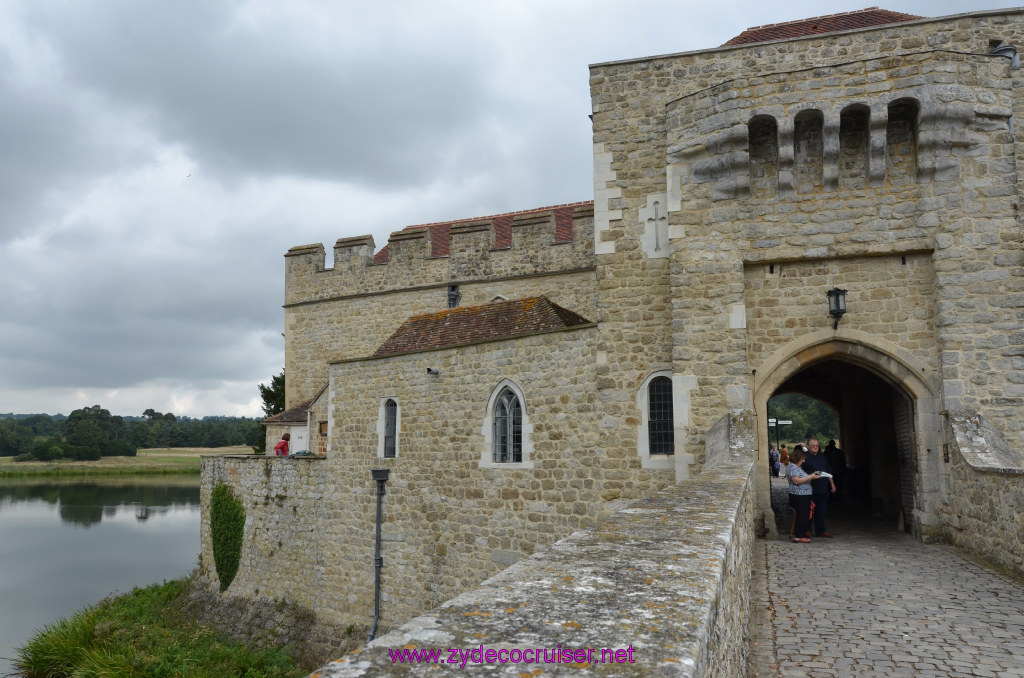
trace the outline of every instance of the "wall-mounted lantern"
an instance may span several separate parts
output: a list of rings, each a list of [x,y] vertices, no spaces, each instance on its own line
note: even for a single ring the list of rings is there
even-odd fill
[[[839,321],[846,312],[846,296],[847,290],[835,287],[827,291],[828,305],[829,314],[835,319],[833,330],[837,329]]]

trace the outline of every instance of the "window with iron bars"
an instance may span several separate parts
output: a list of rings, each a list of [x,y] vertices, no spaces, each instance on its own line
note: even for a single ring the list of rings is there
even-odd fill
[[[385,402],[384,409],[384,436],[383,456],[386,458],[392,458],[396,457],[397,404],[393,399],[389,399]]]
[[[652,379],[648,386],[648,408],[649,414],[648,421],[649,451],[651,455],[657,454],[668,455],[674,454],[674,420],[671,379],[663,376]]]

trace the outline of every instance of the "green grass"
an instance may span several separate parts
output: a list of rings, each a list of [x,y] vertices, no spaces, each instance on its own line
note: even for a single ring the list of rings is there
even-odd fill
[[[45,627],[15,653],[15,669],[28,678],[220,678],[226,676],[249,678],[296,678],[307,675],[314,667],[298,667],[284,649],[254,649],[230,639],[205,626],[197,625],[182,616],[179,602],[190,586],[190,580],[186,578],[134,590],[130,593],[110,598]]]

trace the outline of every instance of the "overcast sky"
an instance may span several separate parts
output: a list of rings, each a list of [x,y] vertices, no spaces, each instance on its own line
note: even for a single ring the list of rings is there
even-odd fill
[[[63,413],[96,403],[120,415],[140,415],[146,408],[188,416],[261,414],[257,385],[283,369],[283,255],[290,247],[371,233],[380,248],[391,232],[412,224],[484,215],[593,198],[588,64],[714,47],[752,26],[865,8],[869,3],[795,0],[783,4],[736,0],[659,2],[636,0],[387,1],[3,0],[0,11],[0,411]],[[886,9],[937,17],[977,9],[970,1],[901,1],[885,3]]]

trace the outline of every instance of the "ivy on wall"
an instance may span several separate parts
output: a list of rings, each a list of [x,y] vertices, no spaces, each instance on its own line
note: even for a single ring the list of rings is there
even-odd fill
[[[213,489],[211,505],[210,522],[213,556],[221,591],[226,590],[233,580],[238,570],[245,523],[245,512],[243,504],[224,483],[218,483]]]

